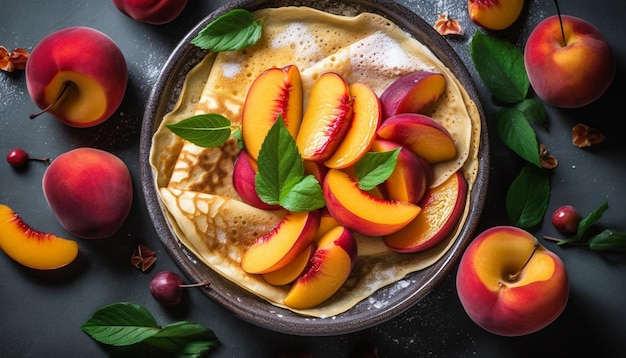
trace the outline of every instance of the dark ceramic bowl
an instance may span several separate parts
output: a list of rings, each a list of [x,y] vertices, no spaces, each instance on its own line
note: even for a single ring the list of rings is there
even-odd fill
[[[150,216],[163,244],[172,258],[191,281],[210,280],[211,286],[203,290],[204,294],[224,307],[243,320],[268,329],[289,334],[314,336],[343,334],[360,330],[379,324],[405,311],[421,299],[450,272],[459,260],[464,250],[472,239],[482,211],[487,188],[489,159],[487,130],[482,109],[476,90],[467,69],[449,44],[428,23],[411,11],[395,2],[382,0],[318,1],[243,0],[230,2],[209,15],[182,39],[165,64],[150,95],[142,123],[140,157],[143,190]],[[158,196],[154,183],[154,174],[149,164],[149,156],[152,137],[163,116],[173,108],[180,93],[183,81],[188,71],[201,60],[206,53],[189,43],[204,27],[219,16],[234,8],[244,8],[250,10],[287,5],[302,5],[332,12],[332,8],[340,6],[354,9],[358,12],[366,11],[380,14],[394,22],[427,46],[453,71],[478,106],[483,119],[481,144],[479,153],[480,161],[478,176],[471,197],[472,208],[458,239],[447,253],[435,264],[423,270],[411,274],[403,281],[411,283],[405,286],[393,285],[383,288],[372,295],[371,300],[365,300],[349,310],[337,316],[325,318],[305,317],[272,305],[225,279],[204,265],[181,245],[166,219],[164,208]]]

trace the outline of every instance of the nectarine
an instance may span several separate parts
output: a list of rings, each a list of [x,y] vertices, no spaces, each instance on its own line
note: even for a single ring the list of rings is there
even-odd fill
[[[124,14],[137,21],[157,25],[164,24],[170,22],[180,15],[189,0],[112,0],[113,3],[118,10]]]
[[[384,90],[380,96],[380,100],[383,108],[383,118],[385,119],[401,113],[418,113],[430,104],[436,101],[444,91],[446,87],[446,80],[442,73],[426,71],[417,71],[401,77],[394,81]]]

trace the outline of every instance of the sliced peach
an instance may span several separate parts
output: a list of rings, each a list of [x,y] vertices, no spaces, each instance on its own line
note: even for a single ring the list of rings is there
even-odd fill
[[[364,235],[378,236],[387,235],[400,229],[413,220],[420,212],[420,207],[412,203],[381,199],[374,196],[360,189],[357,182],[346,173],[338,169],[330,169],[323,184],[323,190],[328,210],[338,223]]]
[[[296,139],[296,143],[304,160],[324,161],[330,157],[341,143],[351,123],[352,117],[352,100],[348,85],[344,78],[335,72],[326,72],[317,79],[312,87],[308,104],[303,116],[299,132]]]
[[[273,210],[281,207],[278,205],[270,205],[261,200],[256,190],[255,181],[255,177],[258,170],[256,162],[249,154],[246,150],[242,150],[234,163],[233,174],[233,186],[243,201],[248,204],[257,208],[268,210]]]
[[[507,28],[513,24],[520,15],[524,5],[524,0],[468,0],[468,13],[470,18],[475,24],[487,29],[494,30],[502,30]]]
[[[305,162],[304,160],[305,173],[308,174],[312,175],[317,179],[319,183],[323,183],[324,178],[328,170],[328,166],[327,168],[322,162],[318,162],[306,160]]]
[[[371,150],[377,152],[393,151],[399,147],[401,147],[395,169],[387,180],[383,184],[386,193],[389,199],[408,202],[418,204],[424,195],[429,185],[427,170],[424,166],[430,167],[430,164],[420,158],[409,149],[396,143],[380,139],[378,139],[374,142]]]
[[[330,213],[326,207],[319,210],[321,211],[320,218],[320,223],[316,237],[318,239],[320,238],[333,228],[340,225],[337,221]]]
[[[287,294],[283,302],[286,306],[296,309],[303,309],[315,306],[327,300],[342,286],[350,274],[357,256],[357,249],[356,242],[350,230],[341,226],[337,226],[326,234],[319,240],[318,247],[315,251],[304,274],[296,280]]]
[[[296,280],[305,270],[311,257],[315,250],[316,246],[312,244],[307,247],[297,256],[285,266],[275,271],[262,274],[262,277],[270,284],[278,286],[286,285]]]
[[[320,218],[320,214],[318,210],[308,212],[288,212],[278,225],[269,233],[256,239],[252,246],[243,255],[241,261],[241,266],[244,271],[254,274],[260,274],[274,271],[286,266],[308,246],[314,241],[319,226]]]
[[[423,158],[432,164],[444,161],[450,160],[456,157],[457,149],[453,138],[446,128],[431,117],[422,114],[408,113],[402,113],[389,118],[384,121],[379,128],[377,134],[381,138],[398,143],[411,149],[414,153]]]
[[[466,203],[467,184],[461,172],[457,172],[437,187],[429,189],[420,203],[422,211],[414,220],[402,229],[384,237],[385,244],[393,250],[398,252],[407,253],[419,252],[430,248],[441,242],[451,234],[463,214]]]
[[[418,113],[430,104],[436,101],[444,91],[446,87],[446,80],[443,74],[437,72],[423,71],[416,71],[399,78],[390,84],[383,92],[380,97],[380,101],[382,105],[384,119],[388,118],[401,113]]]
[[[334,154],[323,163],[330,168],[345,168],[354,164],[365,155],[371,146],[377,130],[382,120],[382,114],[380,102],[375,92],[366,84],[358,82],[349,86],[350,92],[353,99],[351,124],[343,140],[336,150]]]
[[[244,145],[252,157],[256,160],[262,144],[269,130],[281,113],[285,124],[291,135],[295,138],[299,130],[302,117],[302,104],[303,91],[300,73],[297,67],[292,64],[283,68],[270,68],[261,73],[252,83],[244,103],[241,126]]]
[[[30,268],[42,270],[49,270],[59,268],[70,264],[78,256],[78,244],[74,241],[62,238],[49,233],[44,233],[33,229],[22,220],[12,209],[5,205],[0,205],[0,247],[7,255],[20,264]]]

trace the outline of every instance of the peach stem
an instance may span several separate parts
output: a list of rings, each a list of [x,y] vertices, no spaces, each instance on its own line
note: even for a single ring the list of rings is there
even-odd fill
[[[507,278],[509,281],[513,281],[517,280],[520,274],[528,263],[529,263],[532,258],[537,250],[539,246],[539,242],[535,242],[535,243],[534,247],[528,259],[518,271],[517,273],[508,275]]]
[[[557,13],[559,20],[561,31],[562,39],[563,41],[562,46],[565,47],[567,46],[567,42],[565,36],[564,31],[561,14],[558,2],[557,0],[554,0],[556,7]]]
[[[52,108],[61,98],[66,91],[68,87],[72,84],[68,81],[66,81],[63,86],[60,92],[53,102],[48,105],[48,106],[38,113],[28,115],[30,119],[33,119],[46,112]]]

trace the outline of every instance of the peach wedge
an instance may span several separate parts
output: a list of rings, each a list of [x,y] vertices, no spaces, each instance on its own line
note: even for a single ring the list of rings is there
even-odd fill
[[[387,235],[399,230],[413,220],[421,210],[419,206],[406,202],[380,199],[367,192],[360,189],[357,182],[346,173],[338,169],[330,169],[323,182],[323,191],[328,210],[338,223],[364,235],[378,236]]]
[[[78,244],[74,241],[62,238],[49,233],[44,233],[33,229],[25,223],[12,209],[5,205],[0,205],[0,247],[7,255],[20,264],[27,267],[40,270],[49,270],[59,268],[70,264],[78,256]]]
[[[382,105],[384,119],[388,118],[401,113],[418,113],[430,104],[436,101],[444,91],[446,87],[446,80],[443,74],[437,72],[423,71],[417,71],[399,78],[390,84],[383,92],[380,97],[380,101]]]
[[[243,255],[241,261],[241,266],[244,271],[254,274],[261,274],[277,270],[286,266],[308,246],[314,241],[318,230],[320,219],[320,215],[319,210],[308,212],[288,212],[285,216],[271,232],[256,239],[252,246]]]
[[[422,211],[412,222],[400,230],[384,237],[385,244],[394,251],[404,253],[411,253],[423,251],[432,247],[446,239],[452,232],[463,214],[466,202],[467,184],[461,172],[456,172],[440,185],[429,189],[420,203]]]
[[[296,140],[296,144],[304,160],[319,161],[325,161],[332,155],[341,143],[351,125],[352,117],[352,100],[348,84],[342,76],[333,72],[327,72],[319,76],[313,85],[308,103],[302,119],[301,125]]]
[[[241,126],[244,145],[251,156],[256,160],[262,144],[269,130],[281,113],[287,129],[295,139],[298,132],[302,117],[302,104],[303,91],[299,69],[292,64],[283,68],[271,68],[264,71],[253,81],[244,103]]]
[[[273,285],[278,286],[286,285],[294,281],[302,274],[303,274],[311,257],[315,250],[316,246],[312,244],[307,247],[289,263],[285,266],[277,270],[262,274],[262,276],[267,282]]]
[[[444,126],[432,118],[423,114],[407,113],[396,115],[385,120],[379,128],[377,133],[380,138],[395,142],[411,149],[414,153],[423,158],[432,164],[453,159],[457,153],[456,145],[452,136]]]
[[[260,199],[256,190],[255,181],[256,174],[258,169],[255,161],[244,148],[239,154],[235,162],[233,170],[233,186],[243,201],[248,204],[257,208],[265,210],[270,210],[279,209],[281,206],[267,204]]]
[[[319,241],[318,246],[310,260],[305,273],[294,282],[283,302],[286,306],[295,309],[306,309],[317,305],[329,299],[344,283],[352,271],[357,255],[357,245],[352,233],[345,227],[337,226],[324,235]]]
[[[323,163],[330,168],[345,168],[354,164],[370,149],[377,130],[382,120],[381,106],[378,97],[372,89],[364,83],[356,82],[349,86],[351,96],[353,99],[353,107],[351,124],[343,140],[332,156]]]

